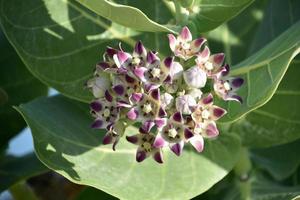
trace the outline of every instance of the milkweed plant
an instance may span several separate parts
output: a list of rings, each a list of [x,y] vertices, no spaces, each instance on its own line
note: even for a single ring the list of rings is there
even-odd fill
[[[300,0],[95,0],[0,0],[0,200],[76,199],[168,200],[300,200],[300,114],[299,109],[300,95]]]

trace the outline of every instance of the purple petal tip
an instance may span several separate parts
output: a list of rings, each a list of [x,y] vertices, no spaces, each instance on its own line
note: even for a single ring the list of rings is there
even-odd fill
[[[236,88],[238,88],[242,86],[244,82],[244,79],[240,78],[236,78],[232,80],[232,85]]]
[[[173,57],[167,57],[166,59],[165,57],[164,64],[167,68],[170,68],[172,65],[173,61]]]
[[[163,156],[161,152],[156,152],[153,157],[154,157],[154,160],[160,164],[164,163],[163,162]]]
[[[182,121],[182,117],[180,113],[181,112],[176,112],[175,114],[174,112],[173,119],[174,121],[181,122]]]
[[[138,140],[138,137],[136,136],[126,136],[126,140],[131,143],[136,144]]]
[[[102,110],[102,104],[101,103],[97,101],[93,101],[92,103],[91,101],[90,107],[93,111],[98,112]]]
[[[95,129],[99,129],[102,128],[103,122],[102,120],[96,120],[92,123],[91,128]]]
[[[136,155],[136,161],[139,162],[143,162],[141,161],[145,160],[146,156],[146,152],[144,151],[138,151]]]
[[[178,143],[176,144],[174,144],[171,148],[172,151],[178,156],[180,156],[182,152],[182,149],[180,144]]]

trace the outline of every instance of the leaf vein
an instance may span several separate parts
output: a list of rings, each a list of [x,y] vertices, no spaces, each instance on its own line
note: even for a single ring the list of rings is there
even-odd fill
[[[274,114],[270,113],[266,111],[260,110],[255,110],[252,112],[259,115],[263,115],[263,116],[271,118],[276,120],[285,122],[295,124],[299,124],[300,126],[300,121],[296,120],[293,120],[282,117],[280,117]]]

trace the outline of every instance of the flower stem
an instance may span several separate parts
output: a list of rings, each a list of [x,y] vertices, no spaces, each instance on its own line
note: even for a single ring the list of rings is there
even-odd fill
[[[182,20],[181,6],[178,0],[173,0],[175,6],[175,10],[176,24],[181,24]]]
[[[241,195],[241,200],[249,200],[251,197],[251,186],[250,173],[252,168],[252,164],[250,159],[248,149],[246,148],[242,148],[240,154],[239,160],[234,169],[234,171],[238,179],[237,181],[237,185],[240,191]]]

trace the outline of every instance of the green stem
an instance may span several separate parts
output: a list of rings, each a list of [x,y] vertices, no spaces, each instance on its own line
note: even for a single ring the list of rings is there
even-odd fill
[[[178,0],[173,0],[175,6],[175,10],[176,24],[181,24],[182,20],[181,6]]]
[[[252,168],[252,164],[250,159],[248,149],[246,148],[242,148],[242,151],[241,149],[239,160],[234,169],[234,171],[237,177],[238,177],[237,184],[238,188],[240,189],[241,195],[241,200],[249,200],[251,197],[251,186],[250,173]]]
[[[176,12],[174,4],[173,5],[172,1],[167,0],[163,0],[163,2],[170,11],[173,17],[176,17]]]

